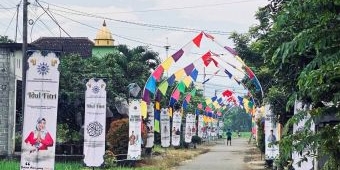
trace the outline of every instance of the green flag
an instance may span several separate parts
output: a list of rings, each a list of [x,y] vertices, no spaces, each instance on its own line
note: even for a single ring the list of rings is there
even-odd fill
[[[184,93],[185,91],[186,86],[185,85],[182,80],[178,85],[177,89],[181,92]]]
[[[168,87],[168,83],[166,79],[165,81],[164,81],[160,84],[158,88],[161,92],[163,95],[164,97],[165,95]]]

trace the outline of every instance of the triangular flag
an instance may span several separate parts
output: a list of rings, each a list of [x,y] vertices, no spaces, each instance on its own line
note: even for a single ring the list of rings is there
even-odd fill
[[[217,96],[215,96],[210,99],[214,102],[216,99],[217,101]]]
[[[177,87],[177,88],[180,92],[184,93],[186,88],[184,83],[183,82],[182,80],[181,83],[180,81]],[[178,100],[178,99],[177,98],[177,100]]]
[[[237,52],[232,48],[228,46],[223,47],[228,51],[235,56],[236,54],[237,56]]]
[[[164,70],[164,69],[161,64],[160,66],[158,66],[154,72],[152,74],[156,81],[157,80],[158,81],[162,75]]]
[[[168,86],[169,85],[167,81],[163,81],[159,86],[158,88],[163,95],[164,96],[165,96]]]
[[[146,87],[144,87],[150,91],[150,92],[154,94],[156,89],[156,81],[154,77],[152,76],[151,75],[146,84]]]
[[[211,60],[209,59],[211,59],[211,55],[210,51],[206,53],[202,56],[202,59],[204,63],[205,66],[208,66],[210,64]]]
[[[171,97],[178,101],[178,100],[180,96],[180,91],[177,89],[176,88]]]
[[[211,98],[206,98],[205,102],[207,106],[208,105],[211,103],[212,103],[212,102]]]
[[[214,37],[211,35],[207,33],[204,33],[205,37],[210,38],[208,39],[214,40]]]
[[[253,79],[255,75],[251,69],[247,66],[245,66],[245,68],[250,79],[252,80]]]
[[[225,69],[224,72],[229,76],[227,77],[232,78],[232,74],[228,71]]]
[[[190,93],[192,97],[193,95],[193,98],[196,94],[196,90],[197,91],[195,87]]]
[[[198,72],[195,68],[191,73],[190,75],[194,81],[196,81],[198,74]]]
[[[167,80],[169,86],[172,86],[175,81],[175,75],[174,74],[170,76]]]
[[[173,62],[174,61],[172,57],[169,57],[161,64],[164,69],[164,70],[168,70]]]
[[[143,95],[143,101],[148,102],[146,103],[150,103],[150,94],[149,90],[145,89]]]
[[[198,47],[200,47],[200,44],[202,39],[203,33],[201,32],[200,34],[193,39],[194,44]]]
[[[191,63],[191,64],[185,67],[184,69],[187,76],[189,76],[192,71],[195,67],[193,63]]]
[[[145,101],[141,101],[141,107],[142,117],[145,118],[146,118],[147,114],[147,103]]]
[[[192,81],[192,79],[188,76],[186,76],[183,80],[184,83],[187,88],[188,88],[190,84]]]
[[[175,72],[174,76],[175,74],[175,79],[176,81],[180,81],[182,78],[185,72],[184,69],[182,69],[178,70],[177,72]]]
[[[184,53],[184,52],[181,48],[180,50],[176,52],[176,53],[172,55],[173,60],[176,62],[177,62]]]
[[[225,98],[225,96],[230,97],[232,95],[232,91],[228,90],[225,90],[222,94]]]

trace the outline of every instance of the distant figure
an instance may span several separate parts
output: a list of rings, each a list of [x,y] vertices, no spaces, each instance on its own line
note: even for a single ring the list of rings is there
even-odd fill
[[[230,147],[231,145],[231,139],[232,133],[229,128],[227,134],[226,132],[227,138],[227,146],[229,141],[230,143]]]
[[[273,133],[273,130],[270,130],[271,133],[270,134],[267,139],[267,140],[269,143],[273,143],[276,142],[276,137]]]

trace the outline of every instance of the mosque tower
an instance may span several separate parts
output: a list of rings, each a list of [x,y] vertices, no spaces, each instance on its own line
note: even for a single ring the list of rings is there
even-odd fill
[[[106,24],[105,19],[102,26],[100,29],[99,29],[94,40],[94,45],[92,49],[92,55],[95,56],[99,57],[103,57],[108,54],[112,53],[115,51],[114,42],[115,40],[113,39],[111,31],[108,29]]]

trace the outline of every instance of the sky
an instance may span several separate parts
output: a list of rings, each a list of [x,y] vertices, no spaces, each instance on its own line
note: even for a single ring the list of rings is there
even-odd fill
[[[163,60],[169,55],[173,54],[194,38],[201,30],[213,35],[222,46],[227,45],[233,47],[232,41],[228,38],[231,32],[243,33],[248,31],[249,27],[257,23],[254,15],[258,8],[264,6],[269,2],[265,0],[166,0],[99,0],[95,1],[91,0],[39,0],[38,2],[29,0],[28,13],[29,24],[28,29],[28,42],[32,42],[40,37],[57,37],[61,36],[82,37],[87,37],[93,41],[105,18],[107,26],[111,31],[115,40],[115,44],[125,44],[132,48],[141,45],[147,45],[149,49],[159,53],[159,57]],[[16,6],[22,0],[2,0],[0,3],[0,35],[6,35],[11,39],[15,40],[16,16]],[[202,40],[201,49],[193,49],[193,53],[186,54],[181,58],[181,62],[174,64],[167,74],[169,75],[191,62],[194,61],[208,50],[211,50],[219,54],[225,54],[225,60],[232,60],[225,50],[214,43]],[[214,81],[209,82],[206,86],[207,95],[212,95],[215,91],[218,93],[226,88],[231,87],[235,90],[240,89],[237,85],[224,77],[221,70],[220,73],[214,77]],[[20,5],[18,20],[17,42],[22,42],[22,5]],[[209,75],[218,70],[211,65],[205,71]],[[167,45],[171,47],[167,52],[164,47]],[[52,17],[61,27],[61,28],[51,19]],[[242,74],[235,71],[235,75]],[[44,7],[44,11],[40,6]]]

